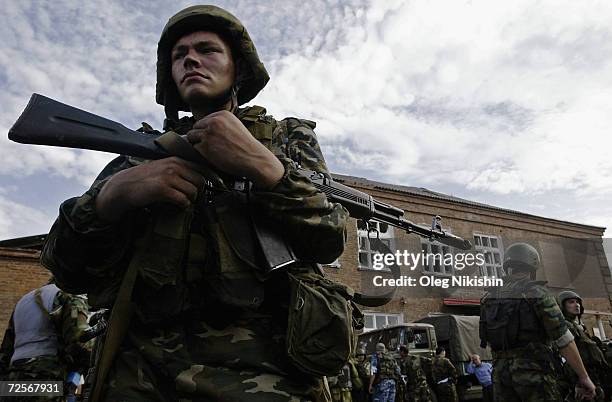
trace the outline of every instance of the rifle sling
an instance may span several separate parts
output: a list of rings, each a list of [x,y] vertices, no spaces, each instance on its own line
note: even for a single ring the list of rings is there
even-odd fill
[[[131,261],[125,274],[111,313],[107,332],[105,336],[105,340],[102,346],[102,351],[97,366],[97,373],[95,377],[95,384],[91,395],[90,402],[97,402],[101,400],[103,386],[110,368],[116,355],[120,345],[127,332],[132,315],[134,311],[134,306],[131,300],[133,288],[138,271],[138,264],[135,259]]]

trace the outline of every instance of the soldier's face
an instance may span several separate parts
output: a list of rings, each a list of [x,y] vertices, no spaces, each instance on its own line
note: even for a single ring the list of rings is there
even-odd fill
[[[564,302],[566,312],[573,315],[579,315],[581,307],[580,302],[576,299],[569,299]]]
[[[216,98],[229,90],[234,81],[235,75],[235,67],[230,47],[219,35],[213,32],[197,31],[181,37],[175,44],[171,52],[172,68],[172,76],[182,99],[190,106]]]

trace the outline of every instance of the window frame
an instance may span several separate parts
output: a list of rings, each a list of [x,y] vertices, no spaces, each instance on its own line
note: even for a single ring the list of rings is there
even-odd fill
[[[478,275],[485,278],[501,278],[507,275],[503,267],[503,260],[504,250],[501,237],[499,236],[491,235],[480,232],[473,232],[474,244],[474,248],[477,254],[482,253],[485,257],[485,264],[477,264],[478,270]],[[487,254],[491,255],[491,259],[488,263],[486,258]],[[492,246],[493,242],[490,240],[494,240],[497,245],[496,248]],[[499,262],[496,262],[495,255],[499,255]],[[490,275],[493,269],[496,275]],[[484,239],[486,239],[487,246],[485,244]]]
[[[375,271],[390,272],[390,269],[385,267],[378,269],[373,267],[373,255],[381,252],[370,249],[371,244],[369,240],[370,236],[369,232],[359,228],[359,221],[364,221],[359,218],[356,222],[357,230],[357,264],[358,270],[370,270]],[[394,253],[396,250],[396,242],[394,228],[392,225],[374,220],[369,220],[369,225],[375,224],[377,229],[379,232],[379,239],[384,242],[387,240],[389,249]],[[362,265],[360,256],[363,253],[367,255],[368,265]],[[384,232],[380,232],[380,225],[382,224],[387,225],[387,231]],[[362,238],[367,238],[367,242],[363,243],[367,245],[367,249],[362,249]],[[375,236],[374,232],[372,232],[372,236]]]
[[[364,324],[363,333],[392,326],[398,325],[404,323],[403,317],[403,313],[392,313],[369,311],[371,312],[364,312]],[[384,317],[386,324],[380,327],[376,326],[377,321],[376,317]],[[374,325],[374,327],[369,327],[365,326],[368,316],[372,317],[372,322]],[[389,324],[389,317],[397,318],[397,322],[393,324]]]

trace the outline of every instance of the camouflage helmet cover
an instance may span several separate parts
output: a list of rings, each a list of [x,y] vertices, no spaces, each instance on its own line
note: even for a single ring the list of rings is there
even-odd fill
[[[504,269],[512,268],[516,268],[535,272],[540,266],[540,257],[538,251],[532,246],[526,243],[515,243],[510,246],[507,249],[504,256]]]
[[[156,103],[166,106],[166,110],[175,110],[190,111],[188,105],[180,99],[171,75],[172,62],[170,53],[176,41],[186,34],[197,31],[211,31],[219,34],[228,41],[233,53],[234,59],[242,61],[237,95],[238,105],[246,103],[257,95],[269,80],[269,76],[263,64],[259,58],[254,45],[246,29],[238,19],[224,9],[211,5],[197,5],[183,9],[169,19],[160,37],[157,50],[157,66]]]
[[[576,292],[568,290],[559,293],[558,297],[558,301],[560,306],[563,311],[565,311],[564,301],[571,299],[576,299],[579,301],[580,305],[580,314],[581,316],[584,312],[584,308],[582,299]]]

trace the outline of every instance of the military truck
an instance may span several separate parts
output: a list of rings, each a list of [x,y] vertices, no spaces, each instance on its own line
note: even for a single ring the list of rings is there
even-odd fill
[[[471,355],[478,354],[483,362],[492,362],[492,355],[489,346],[485,349],[480,347],[479,330],[479,316],[466,316],[446,314],[431,314],[426,317],[416,320],[416,323],[429,324],[434,326],[438,344],[446,349],[446,357],[449,358],[458,371],[459,376],[457,386],[457,390],[460,400],[470,400],[482,398],[482,388],[474,375],[467,373],[467,367],[471,360]]]
[[[409,347],[410,353],[424,357],[433,358],[437,344],[435,329],[433,325],[422,323],[404,323],[370,331],[360,334],[358,338],[359,348],[365,348],[366,354],[370,355],[374,353],[376,344],[380,342],[385,344],[388,349],[391,353],[399,355],[399,346],[406,345]]]

